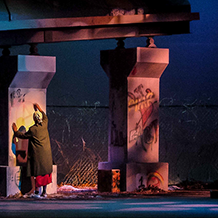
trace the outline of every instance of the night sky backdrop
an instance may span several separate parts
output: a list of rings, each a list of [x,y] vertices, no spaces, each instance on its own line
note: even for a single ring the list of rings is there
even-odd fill
[[[160,96],[161,104],[165,105],[192,104],[207,104],[211,105],[218,104],[217,91],[218,93],[218,24],[218,0],[212,0],[204,1],[202,0],[189,0],[191,7],[191,12],[200,12],[200,20],[190,22],[190,34],[186,34],[167,36],[158,36],[154,37],[155,43],[159,48],[169,48],[170,54],[170,62],[168,66],[161,77],[160,90]],[[38,44],[39,55],[56,56],[57,70],[55,75],[48,88],[47,95],[47,105],[52,105],[77,106],[86,105],[90,106],[94,105],[107,106],[109,99],[109,82],[108,78],[100,65],[100,50],[115,49],[117,41],[113,39],[108,40],[80,41],[46,44]],[[125,47],[129,48],[146,46],[146,37],[140,38],[131,38],[125,40]],[[11,49],[11,55],[24,54],[29,54],[29,45],[17,46]]]

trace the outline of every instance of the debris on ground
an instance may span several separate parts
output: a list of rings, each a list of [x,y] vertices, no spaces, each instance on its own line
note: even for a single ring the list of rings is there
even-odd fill
[[[78,200],[97,200],[102,199],[100,200],[115,198],[143,198],[155,196],[196,196],[209,197],[210,195],[210,191],[208,190],[176,190],[168,191],[149,189],[145,189],[141,190],[138,190],[130,192],[124,191],[126,192],[111,193],[113,192],[98,192],[97,190],[93,190],[93,191],[89,190],[85,191],[86,190],[78,191],[80,190],[72,191],[72,190],[68,192],[67,191],[50,194],[47,195],[47,198],[41,198],[38,200],[58,200],[63,199],[69,200],[73,199]],[[0,199],[24,199],[28,200],[31,199],[35,199],[33,198],[24,198],[24,197],[21,193],[17,193],[14,195],[10,195],[7,197],[0,197]]]
[[[169,185],[168,192],[153,186],[145,187],[130,192],[126,191],[122,192],[98,192],[97,185],[93,186],[87,186],[75,187],[71,185],[62,184],[57,187],[57,193],[52,194],[48,194],[47,199],[91,199],[124,198],[141,198],[145,197],[158,195],[177,196],[193,195],[196,196],[210,196],[210,189],[217,189],[218,182],[211,184],[193,181],[185,181],[179,184]],[[20,193],[16,193],[16,194],[5,197],[0,196],[0,199],[27,199]]]
[[[172,185],[168,187],[169,192],[170,191],[177,190],[182,190],[183,188],[176,185]]]
[[[76,192],[92,192],[97,190],[97,187],[87,187],[77,188],[71,185],[64,185],[60,187],[57,189],[58,194],[59,193],[63,193]]]

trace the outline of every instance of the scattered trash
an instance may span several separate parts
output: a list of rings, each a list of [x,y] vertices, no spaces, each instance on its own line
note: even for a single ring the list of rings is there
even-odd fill
[[[57,191],[58,193],[62,193],[69,192],[67,193],[72,192],[92,192],[97,190],[97,188],[90,187],[76,188],[70,185],[64,185],[60,187],[59,187]]]
[[[173,186],[169,186],[168,189],[169,191],[180,190],[184,189],[175,185],[171,185]]]
[[[115,198],[124,198],[128,197],[135,198],[143,198],[152,195],[156,195],[179,196],[193,196],[191,195],[198,196],[210,196],[210,189],[207,189],[212,187],[217,189],[218,182],[214,183],[214,186],[197,182],[184,181],[183,183],[168,186],[168,191],[165,191],[159,188],[154,186],[144,187],[130,192],[126,191],[116,192],[115,193],[111,192],[99,192],[96,185],[91,187],[89,186],[75,187],[71,185],[64,185],[62,184],[57,187],[57,193],[49,194],[48,193],[47,198],[40,200],[45,200],[45,199],[49,200],[66,199],[73,199],[77,200],[78,199],[89,200]],[[37,200],[32,198],[25,198],[25,196],[20,193],[15,193],[17,194],[7,196],[7,197],[0,196],[0,199],[24,199]]]

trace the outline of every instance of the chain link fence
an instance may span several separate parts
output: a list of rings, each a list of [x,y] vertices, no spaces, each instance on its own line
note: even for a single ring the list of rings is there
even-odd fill
[[[160,107],[160,162],[169,162],[169,183],[174,184],[184,181],[191,181],[212,182],[218,180],[218,139],[217,135],[218,129],[218,106],[202,106],[197,105],[195,106],[170,106]]]
[[[169,162],[169,184],[176,184],[186,180],[209,182],[214,181],[218,179],[218,148],[217,150],[218,142],[217,136],[218,128],[218,106],[182,106],[160,106],[160,133],[160,147],[159,145],[160,162]],[[54,163],[57,165],[58,175],[58,184],[71,184],[75,186],[93,186],[97,184],[97,172],[98,162],[108,161],[108,121],[109,107],[62,107],[48,106],[47,111],[49,119],[49,129]]]
[[[108,107],[98,107],[48,107],[47,112],[49,119],[49,128],[52,150],[54,163],[56,164],[58,173],[57,176],[58,184],[62,183],[65,184],[71,184],[75,186],[79,186],[83,185],[90,186],[97,184],[97,172],[98,162],[107,161],[108,137]]]

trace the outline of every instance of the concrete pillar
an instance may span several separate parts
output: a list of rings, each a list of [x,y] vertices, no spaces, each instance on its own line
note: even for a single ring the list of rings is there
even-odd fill
[[[1,123],[0,128],[0,193],[6,196],[21,191],[21,183],[22,173],[21,169],[25,168],[27,150],[28,148],[28,140],[22,140],[15,138],[13,138],[12,123],[15,122],[20,131],[26,132],[30,126],[34,124],[33,117],[33,103],[38,103],[45,112],[46,110],[46,90],[56,70],[56,57],[26,55],[20,55],[16,56],[4,56],[0,57],[0,74],[1,78],[0,83],[0,91],[1,89],[0,102],[1,107],[0,114]],[[57,192],[57,173],[56,166],[54,166],[53,183],[49,186],[53,186],[53,190],[50,192]],[[24,176],[23,178],[26,183],[27,190],[28,188],[28,183]],[[48,190],[52,188],[48,186]]]
[[[150,48],[145,48],[137,47],[139,48],[123,49],[125,48],[105,51],[101,51],[101,65],[108,76],[110,85],[109,108],[109,133],[108,156],[108,162],[99,162],[98,170],[105,170],[120,169],[121,175],[120,187],[122,191],[132,191],[142,186],[146,187],[150,185],[157,186],[162,189],[167,190],[168,184],[168,163],[159,163],[159,117],[158,113],[159,107],[159,84],[161,75],[169,63],[169,53],[168,49]],[[151,184],[153,180],[155,183]]]

